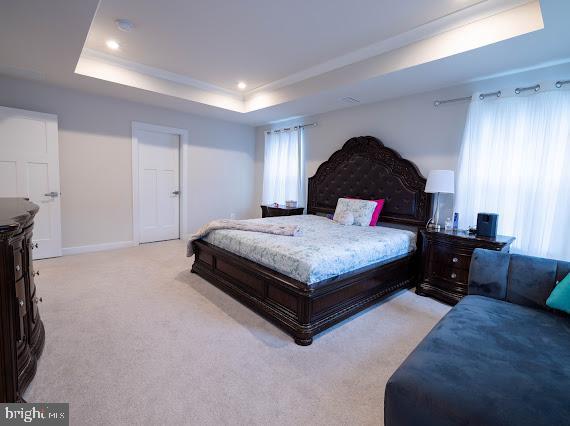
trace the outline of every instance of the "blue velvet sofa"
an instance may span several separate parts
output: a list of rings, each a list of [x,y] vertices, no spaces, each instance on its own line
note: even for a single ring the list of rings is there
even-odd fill
[[[386,426],[506,425],[529,426],[552,425],[570,425],[570,317],[553,311],[546,307],[545,302],[555,285],[570,272],[570,263],[477,249],[472,258],[469,280],[469,294],[444,317],[409,356],[386,384],[384,413]]]

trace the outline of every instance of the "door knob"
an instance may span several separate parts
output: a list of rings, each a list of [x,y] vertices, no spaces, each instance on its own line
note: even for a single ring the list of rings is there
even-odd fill
[[[179,195],[180,193],[180,191],[178,190],[174,191],[171,193],[174,195]]]
[[[44,196],[53,198],[57,198],[60,195],[59,192],[53,191],[52,192],[46,193],[45,192]]]

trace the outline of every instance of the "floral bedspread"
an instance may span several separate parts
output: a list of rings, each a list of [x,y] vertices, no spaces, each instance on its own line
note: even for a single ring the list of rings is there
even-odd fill
[[[329,219],[314,215],[297,215],[299,216],[278,217],[246,220],[251,222],[299,225],[301,231],[300,236],[284,236],[237,230],[215,230],[203,238],[207,242],[272,269],[309,285],[371,264],[405,254],[416,249],[416,234],[410,231],[378,226],[374,227],[348,226],[341,225]]]

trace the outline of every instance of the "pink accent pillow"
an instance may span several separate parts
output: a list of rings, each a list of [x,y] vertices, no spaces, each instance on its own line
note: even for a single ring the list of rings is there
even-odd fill
[[[370,201],[374,201],[378,204],[377,205],[373,213],[371,219],[369,227],[370,226],[376,226],[382,209],[385,201],[384,199],[379,199],[377,200],[368,200]],[[347,196],[346,198],[358,199],[360,198]]]
[[[379,219],[379,217],[385,201],[384,199],[379,199],[377,200],[373,200],[371,201],[376,201],[377,205],[374,211],[371,219],[370,226],[376,226]]]

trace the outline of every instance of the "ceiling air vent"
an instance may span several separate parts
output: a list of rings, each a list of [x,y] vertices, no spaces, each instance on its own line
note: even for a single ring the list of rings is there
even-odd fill
[[[340,100],[346,103],[353,104],[359,104],[360,102],[359,100],[351,97],[344,97]]]

